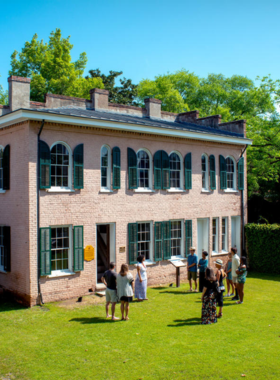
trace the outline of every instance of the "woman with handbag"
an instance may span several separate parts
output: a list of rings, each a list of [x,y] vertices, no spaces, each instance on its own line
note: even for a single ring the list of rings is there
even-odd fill
[[[204,287],[201,299],[202,303],[202,309],[201,324],[211,324],[217,322],[216,305],[217,283],[216,277],[213,268],[207,266],[205,273]]]
[[[223,309],[223,292],[225,291],[225,287],[223,283],[223,279],[226,278],[226,274],[222,268],[223,264],[223,262],[220,258],[215,261],[215,265],[217,269],[216,275],[218,283],[217,304],[218,302],[219,309],[219,313],[217,317],[217,318],[221,318],[223,315],[222,311]]]

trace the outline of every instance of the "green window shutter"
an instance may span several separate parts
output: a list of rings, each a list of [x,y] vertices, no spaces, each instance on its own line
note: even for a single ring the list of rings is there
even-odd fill
[[[9,190],[10,188],[10,145],[8,145],[4,148],[3,157],[3,162],[2,160],[3,168],[3,190]]]
[[[185,223],[185,233],[186,253],[186,257],[189,253],[189,250],[192,245],[192,220],[186,220]]]
[[[83,144],[79,144],[79,145],[75,147],[73,156],[74,166],[74,189],[83,189],[84,187],[84,146]]]
[[[130,148],[128,148],[128,175],[129,189],[137,189],[138,187],[138,180],[137,161],[137,156],[134,150]]]
[[[217,189],[216,188],[216,178],[215,161],[215,157],[214,155],[210,155],[209,162],[210,160],[210,188],[213,190]]]
[[[192,189],[192,164],[191,153],[188,153],[185,157],[184,161],[185,169],[185,189]]]
[[[155,250],[154,260],[157,261],[161,261],[162,259],[162,245],[163,239],[162,222],[155,222],[154,228],[155,246]]]
[[[121,187],[121,152],[119,147],[114,147],[112,151],[113,172],[113,189],[120,189]]]
[[[43,276],[50,275],[51,273],[51,229],[52,228],[49,227],[45,228],[40,228],[40,275]]]
[[[51,156],[49,147],[45,142],[40,140],[40,144],[39,149],[40,150],[39,154],[40,158],[40,189],[46,189],[51,187]]]
[[[161,172],[162,164],[162,158],[161,151],[157,151],[154,155],[154,189],[161,189],[162,179],[162,170]]]
[[[138,251],[138,224],[136,223],[132,223],[128,224],[128,229],[129,249],[129,264],[133,264],[137,263]]]
[[[10,272],[11,270],[11,236],[10,227],[8,226],[4,226],[3,229],[4,238],[3,236],[4,252],[4,269],[6,272]]]
[[[244,157],[241,157],[238,163],[238,189],[240,190],[244,190]]]
[[[226,163],[226,159],[221,155],[219,156],[220,170],[220,189],[226,189],[227,187],[227,176]]]
[[[162,157],[162,189],[170,189],[170,167],[169,158],[168,154],[164,151],[161,151]]]
[[[170,259],[171,257],[171,222],[169,221],[164,221],[166,222],[162,222],[163,234],[163,259],[166,260]]]
[[[83,226],[74,226],[74,272],[82,271],[84,268],[84,249],[83,244],[84,246],[83,237]]]

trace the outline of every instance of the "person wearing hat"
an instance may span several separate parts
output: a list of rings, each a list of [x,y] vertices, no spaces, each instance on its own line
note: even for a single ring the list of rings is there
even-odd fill
[[[195,289],[194,291],[197,292],[197,268],[198,258],[196,254],[195,253],[195,247],[190,247],[190,253],[188,256],[188,263],[187,267],[188,273],[188,278],[190,287],[190,291],[193,291],[192,287],[192,280],[194,280],[195,285]]]
[[[202,259],[200,259],[198,264],[199,272],[199,292],[203,292],[204,283],[205,279],[205,272],[208,265],[208,261],[207,256],[208,258],[208,253],[205,251],[203,251],[202,254]]]
[[[215,262],[215,266],[217,269],[216,276],[218,283],[218,290],[217,297],[216,297],[219,308],[219,313],[216,317],[221,318],[223,314],[222,312],[223,308],[223,293],[225,290],[224,284],[223,283],[223,279],[226,278],[226,274],[222,268],[223,266],[223,262],[221,259],[217,259]]]

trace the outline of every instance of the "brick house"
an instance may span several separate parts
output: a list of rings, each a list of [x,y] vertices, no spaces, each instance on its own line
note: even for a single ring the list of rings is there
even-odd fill
[[[243,228],[247,218],[246,165],[246,147],[252,143],[246,137],[245,120],[222,123],[220,115],[200,118],[198,111],[175,114],[161,110],[161,100],[145,99],[145,108],[108,103],[108,90],[91,89],[91,100],[47,94],[44,103],[30,101],[30,79],[12,76],[9,80],[9,106],[0,106],[0,287],[14,295],[28,305],[39,303],[41,298],[47,302],[79,296],[100,288],[100,278],[110,261],[116,261],[118,272],[122,263],[129,263],[131,271],[135,275],[134,264],[139,253],[146,255],[149,285],[174,282],[175,270],[169,260],[185,259],[190,245],[196,245],[199,258],[203,249],[208,251],[210,260],[218,258],[226,260],[229,248],[235,245],[240,253],[243,245]],[[85,261],[84,247],[94,247],[94,259]],[[183,268],[181,277],[186,279],[187,271]]]

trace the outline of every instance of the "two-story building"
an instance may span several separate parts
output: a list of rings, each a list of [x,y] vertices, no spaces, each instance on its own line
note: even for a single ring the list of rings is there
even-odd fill
[[[42,299],[46,302],[80,296],[100,288],[100,278],[111,260],[116,262],[118,271],[122,263],[128,263],[135,276],[135,264],[138,254],[144,254],[148,265],[148,283],[155,284],[174,282],[175,270],[170,261],[187,257],[190,245],[196,245],[198,257],[204,249],[209,252],[210,261],[217,258],[225,259],[231,246],[236,246],[241,253],[243,241],[243,228],[247,218],[246,168],[246,147],[252,143],[246,137],[245,120],[222,123],[220,115],[199,118],[198,111],[175,114],[161,110],[161,100],[145,99],[145,108],[108,103],[108,90],[91,89],[91,100],[47,94],[44,103],[30,101],[30,79],[11,76],[9,80],[9,106],[0,106],[0,287],[12,293],[29,305],[34,305]],[[183,268],[181,276],[186,279],[187,271]],[[91,252],[94,247],[94,256],[85,254]]]

